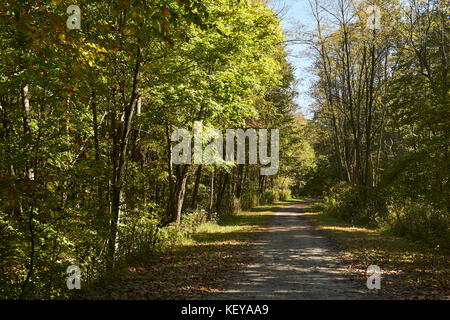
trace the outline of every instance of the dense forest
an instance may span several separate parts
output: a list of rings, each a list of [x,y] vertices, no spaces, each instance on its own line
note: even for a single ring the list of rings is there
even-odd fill
[[[145,255],[195,232],[197,225],[261,205],[307,195],[321,197],[324,211],[352,223],[378,228],[434,246],[448,248],[450,242],[449,223],[449,71],[448,32],[449,4],[447,0],[394,0],[374,1],[381,13],[380,28],[367,28],[373,15],[364,1],[336,0],[308,0],[315,23],[289,39],[282,30],[280,16],[263,0],[116,0],[98,1],[78,0],[80,28],[71,28],[72,0],[3,0],[0,12],[0,298],[43,299],[67,297],[67,266],[79,265],[85,284],[93,283],[110,275],[129,259]],[[239,164],[232,162],[174,164],[172,132],[179,127],[193,133],[197,120],[207,129],[279,129],[279,168],[276,175],[260,175],[261,164]],[[314,118],[308,121],[298,112],[295,68],[289,61],[289,40],[308,44],[314,63],[310,70],[316,78],[312,88]]]
[[[315,53],[314,70],[318,79],[311,91],[316,101],[313,131],[316,136],[317,168],[311,185],[317,193],[323,186],[328,192],[323,204],[329,213],[350,221],[378,227],[386,227],[397,234],[430,242],[435,245],[449,245],[449,160],[448,156],[450,136],[449,71],[449,1],[386,1],[377,3],[380,9],[379,28],[368,28],[374,15],[364,4],[340,0],[329,4],[310,1],[312,11],[317,24],[315,30],[307,39]]]

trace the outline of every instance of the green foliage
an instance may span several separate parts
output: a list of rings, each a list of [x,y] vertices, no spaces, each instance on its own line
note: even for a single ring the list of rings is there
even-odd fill
[[[354,7],[347,7],[344,1],[338,4],[337,12],[354,17],[349,20],[340,19],[337,27],[329,29],[328,20],[336,17],[335,13],[319,11],[313,4],[312,9],[318,22],[314,37],[316,82],[313,87],[314,107],[315,111],[313,124],[309,126],[311,142],[317,155],[316,166],[307,172],[305,188],[301,190],[299,182],[294,191],[320,195],[325,194],[323,202],[324,212],[355,224],[385,229],[413,240],[419,240],[433,245],[448,243],[448,217],[450,193],[448,157],[450,136],[449,111],[450,83],[448,79],[448,36],[447,1],[433,1],[393,1],[378,3],[382,16],[381,29],[376,32],[366,32],[365,3],[361,2]]]
[[[327,214],[338,217],[348,222],[352,222],[354,218],[358,216],[359,214],[358,194],[354,187],[344,182],[342,182],[331,188],[328,194],[324,198],[322,204],[324,211]]]
[[[159,227],[161,214],[156,205],[152,204],[148,204],[137,210],[133,210],[122,214],[119,226],[119,248],[118,252],[119,256],[127,257],[134,256],[141,256],[151,252],[161,240],[159,235],[160,229]]]
[[[433,246],[439,245],[443,248],[450,249],[450,227],[448,219],[448,213],[443,210],[436,210],[431,206],[423,203],[419,203],[410,201],[407,201],[401,204],[397,203],[388,206],[388,216],[385,223],[388,230],[397,235],[413,240],[418,240]]]
[[[267,190],[260,195],[259,202],[260,204],[265,205],[272,204],[279,201],[279,191],[276,189],[269,189],[271,190]]]
[[[187,235],[191,235],[196,232],[197,227],[204,223],[208,221],[208,220],[214,222],[214,218],[212,216],[212,219],[208,219],[208,214],[206,210],[201,209],[199,210],[195,210],[191,212],[187,212],[183,215],[181,223],[181,228],[189,234]]]
[[[279,200],[281,201],[285,201],[291,199],[291,190],[289,189],[282,189],[278,191],[279,195]]]
[[[256,193],[250,192],[245,192],[242,196],[240,202],[240,206],[243,210],[247,210],[256,207],[258,203],[258,197]]]
[[[442,246],[412,240],[411,238],[399,237],[382,229],[377,229],[357,227],[338,218],[325,214],[315,205],[304,211],[307,217],[316,227],[324,232],[338,244],[345,264],[349,265],[350,272],[354,272],[355,277],[365,282],[367,277],[364,271],[372,264],[383,265],[382,269],[385,275],[389,275],[389,285],[382,289],[390,297],[397,299],[445,299],[448,291],[449,278],[448,249]]]
[[[233,215],[239,212],[241,208],[240,202],[239,199],[231,192],[229,191],[224,194],[219,212],[217,212],[220,217],[227,215]]]
[[[0,298],[68,298],[66,267],[73,264],[80,266],[83,286],[87,286],[118,270],[127,261],[148,255],[155,250],[178,243],[193,233],[198,225],[216,211],[221,215],[234,215],[243,207],[254,207],[261,187],[257,185],[258,171],[241,167],[241,173],[233,166],[205,166],[195,183],[192,167],[185,167],[183,183],[183,166],[168,166],[170,132],[176,127],[191,129],[194,121],[202,121],[205,127],[225,128],[278,128],[284,133],[282,144],[297,141],[297,151],[301,143],[291,118],[295,108],[293,101],[295,95],[293,67],[287,62],[279,18],[263,1],[189,0],[77,1],[81,11],[81,30],[66,29],[68,1],[56,0],[38,4],[24,0],[5,0],[0,9]],[[181,225],[174,224],[174,211],[181,212]],[[249,192],[243,187],[251,183],[255,187]],[[238,183],[242,183],[241,196],[237,190]],[[210,173],[217,179],[211,186]],[[295,170],[295,161],[291,161],[290,170]]]
[[[330,189],[329,194],[325,196],[321,203],[324,213],[331,216],[337,217],[351,223],[364,226],[376,227],[384,230],[387,232],[413,240],[418,240],[433,246],[439,245],[444,248],[448,248],[450,237],[448,214],[444,209],[438,209],[434,206],[424,201],[420,202],[406,198],[399,198],[397,194],[384,194],[378,190],[374,190],[366,204],[361,207],[360,198],[357,190],[352,186],[346,183],[340,183]]]
[[[186,238],[187,232],[180,227],[179,225],[173,224],[172,224],[160,230],[160,235],[159,233],[161,243],[165,246],[172,247],[180,244]]]

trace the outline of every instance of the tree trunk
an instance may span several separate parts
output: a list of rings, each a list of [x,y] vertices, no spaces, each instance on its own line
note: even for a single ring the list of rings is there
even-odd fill
[[[239,200],[241,198],[242,192],[242,187],[244,176],[244,166],[245,165],[241,164],[239,166],[238,178],[238,182],[236,188],[236,196]]]
[[[229,181],[229,178],[230,174],[225,172],[222,185],[217,196],[216,207],[216,212],[219,212],[221,208],[223,197],[227,186]]]
[[[210,192],[209,213],[210,212],[212,212],[214,200],[214,182],[215,174],[215,170],[214,168],[211,174]]]
[[[192,209],[195,209],[196,201],[197,201],[198,189],[199,187],[202,170],[202,164],[200,164],[197,169],[196,172],[196,178],[193,192],[191,206]]]
[[[123,171],[127,150],[128,140],[135,108],[139,96],[138,89],[138,85],[140,74],[141,61],[142,53],[142,49],[138,46],[137,51],[136,63],[134,73],[132,97],[129,102],[125,107],[124,125],[120,147],[119,160],[114,175],[112,193],[112,207],[109,242],[108,263],[108,270],[112,269],[115,257],[117,233],[120,207],[120,202],[122,191],[122,183]]]
[[[186,184],[188,176],[188,170],[190,166],[191,165],[185,164],[180,172],[180,173],[177,178],[176,191],[176,204],[173,212],[172,221],[178,223],[176,224],[180,224],[181,220],[181,216],[184,199],[186,187]]]
[[[103,200],[103,189],[101,177],[102,173],[100,161],[100,150],[99,146],[98,127],[98,115],[95,91],[92,91],[92,102],[91,104],[93,116],[93,121],[94,141],[95,153],[96,173],[98,181],[97,186],[97,192],[99,207],[99,215],[104,215]]]
[[[175,208],[174,187],[173,176],[172,153],[172,147],[171,143],[169,125],[167,121],[166,124],[166,135],[167,155],[167,159],[168,181],[169,186],[168,191],[168,196],[167,211],[169,218],[167,222],[167,224],[171,222],[175,214],[174,215]]]

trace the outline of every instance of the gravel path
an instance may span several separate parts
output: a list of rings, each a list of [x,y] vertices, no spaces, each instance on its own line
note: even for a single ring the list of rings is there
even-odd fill
[[[241,272],[237,273],[230,279],[229,284],[225,291],[216,294],[209,299],[286,299],[373,299],[364,283],[352,281],[346,276],[337,256],[338,251],[324,234],[314,229],[303,215],[305,205],[311,204],[314,200],[304,200],[304,201],[279,209],[272,214],[268,226],[263,234],[255,244],[254,250],[257,250],[257,256],[251,265]]]

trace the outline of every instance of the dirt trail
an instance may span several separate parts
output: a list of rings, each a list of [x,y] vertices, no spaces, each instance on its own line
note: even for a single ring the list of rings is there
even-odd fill
[[[351,281],[346,275],[338,258],[338,251],[330,240],[322,233],[311,226],[303,214],[305,206],[310,204],[314,201],[310,199],[275,210],[270,219],[269,224],[262,236],[255,242],[256,257],[252,264],[241,272],[237,273],[230,279],[228,287],[222,292],[216,294],[208,299],[332,299],[373,299],[364,282]]]

